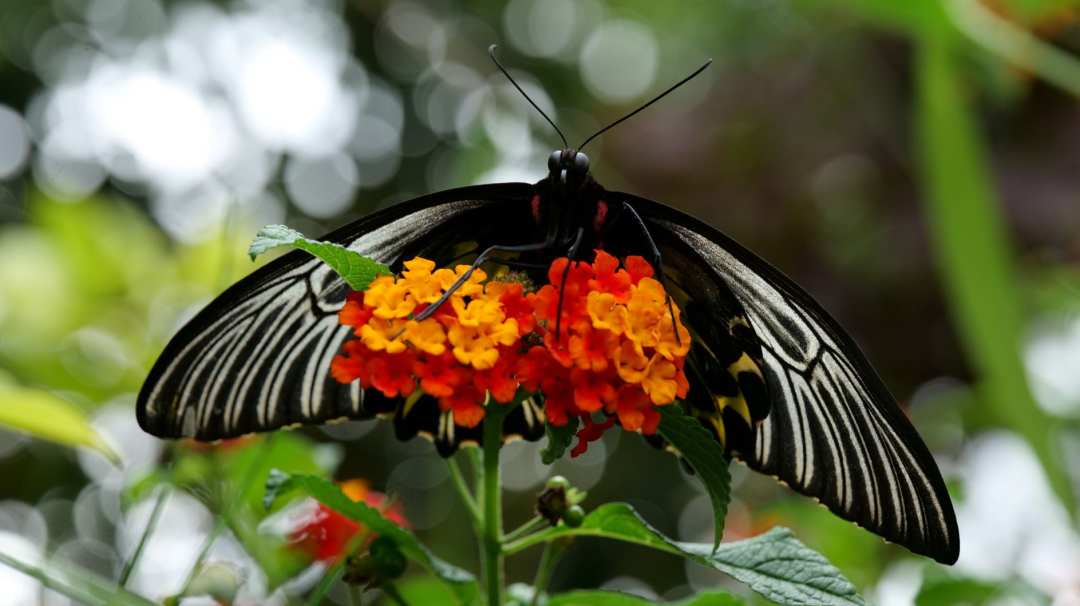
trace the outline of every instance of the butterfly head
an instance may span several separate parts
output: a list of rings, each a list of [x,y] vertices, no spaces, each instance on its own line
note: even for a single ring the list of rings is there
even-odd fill
[[[565,192],[575,191],[588,180],[589,168],[589,159],[584,153],[568,148],[554,151],[549,157],[548,162],[549,176],[550,180]]]

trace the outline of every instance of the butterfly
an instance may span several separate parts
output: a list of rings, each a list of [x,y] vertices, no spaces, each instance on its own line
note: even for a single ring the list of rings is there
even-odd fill
[[[323,238],[399,270],[403,261],[420,255],[444,265],[496,263],[533,273],[561,255],[577,259],[599,248],[620,257],[642,255],[653,264],[694,337],[688,361],[691,387],[682,407],[713,432],[733,457],[827,506],[834,513],[912,551],[950,564],[959,554],[958,528],[950,498],[932,455],[856,344],[821,306],[782,273],[710,225],[663,204],[626,193],[606,190],[590,176],[589,158],[580,150],[599,134],[639,112],[705,69],[708,64],[573,149],[551,119],[565,146],[548,157],[548,175],[538,182],[480,185],[439,192],[392,206],[338,229]],[[322,262],[296,250],[274,260],[226,290],[177,332],[152,368],[138,397],[137,416],[143,430],[160,437],[214,440],[298,425],[319,424],[341,419],[391,418],[399,439],[428,436],[443,456],[481,440],[480,428],[462,428],[427,395],[410,404],[331,378],[330,364],[352,331],[337,320],[349,290],[343,280]],[[531,399],[512,411],[504,423],[504,439],[538,440],[545,433],[543,407]]]

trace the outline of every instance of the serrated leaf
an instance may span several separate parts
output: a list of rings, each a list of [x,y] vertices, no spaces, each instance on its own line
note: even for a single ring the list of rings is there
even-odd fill
[[[658,431],[681,455],[692,467],[703,484],[710,498],[714,516],[714,548],[719,546],[723,533],[727,509],[730,499],[730,485],[729,460],[723,448],[709,431],[705,429],[697,419],[684,414],[680,407],[672,405],[660,407],[661,420]]]
[[[258,256],[271,249],[283,246],[288,246],[306,251],[326,263],[355,291],[363,291],[378,275],[387,275],[391,273],[388,267],[347,248],[334,243],[308,239],[302,233],[283,225],[269,225],[259,231],[249,247],[249,254],[253,260]]]
[[[710,544],[677,542],[665,536],[645,522],[630,505],[623,503],[607,503],[588,514],[579,528],[560,526],[539,532],[515,543],[510,551],[514,553],[534,544],[571,536],[591,536],[624,541],[649,547],[684,557],[704,566],[719,570],[739,580],[764,597],[783,606],[862,606],[864,602],[850,582],[821,555],[799,542],[790,530],[778,527],[751,539],[720,544],[715,550]]]
[[[274,478],[275,499],[294,493],[299,493],[312,497],[324,505],[361,524],[374,533],[394,541],[406,557],[420,565],[448,584],[463,604],[471,604],[479,594],[476,579],[472,574],[437,557],[410,532],[384,517],[378,510],[363,503],[354,501],[344,494],[338,486],[325,479],[308,475],[290,475],[278,472],[270,476]]]
[[[550,597],[547,602],[547,606],[644,606],[656,604],[656,600],[643,598],[635,595],[611,591],[585,590],[570,592]],[[707,592],[676,602],[669,602],[669,606],[741,606],[746,603],[736,596],[721,592]]]
[[[43,390],[6,387],[0,387],[0,426],[35,437],[67,446],[92,448],[116,464],[120,464],[120,457],[94,428],[81,410],[57,396]]]
[[[577,417],[571,417],[566,425],[560,427],[554,426],[549,423],[546,424],[546,432],[548,440],[546,447],[541,452],[541,456],[542,462],[546,465],[550,465],[559,459],[563,457],[577,431],[579,421]]]

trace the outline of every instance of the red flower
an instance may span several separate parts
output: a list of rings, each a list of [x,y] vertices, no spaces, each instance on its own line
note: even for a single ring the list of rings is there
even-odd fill
[[[492,368],[475,373],[474,381],[479,390],[488,390],[494,400],[504,404],[512,402],[518,389],[517,371],[519,366],[518,355],[512,348],[502,346],[499,350],[499,358]]]
[[[565,426],[569,421],[569,417],[577,413],[577,408],[574,403],[574,397],[573,390],[568,380],[552,380],[545,382],[543,391],[545,406],[545,415],[549,423],[554,426]]]
[[[614,401],[617,392],[611,383],[612,374],[586,371],[574,368],[570,376],[571,382],[574,386],[574,402],[580,411],[590,413],[598,411],[607,403]]]
[[[583,425],[576,434],[578,441],[571,451],[571,457],[576,458],[587,451],[589,443],[600,439],[603,435],[605,431],[613,426],[615,422],[615,417],[610,417],[601,423],[595,423],[592,419],[591,415],[581,415]]]
[[[525,293],[522,283],[507,283],[499,299],[506,317],[516,319],[520,335],[524,335],[533,331],[535,327],[535,318],[533,307]]]
[[[570,336],[568,350],[569,357],[577,368],[598,371],[602,371],[608,368],[611,354],[618,346],[618,337],[609,331],[588,328]]]
[[[616,301],[622,303],[627,301],[630,295],[631,275],[627,271],[618,269],[619,264],[618,259],[602,250],[597,250],[593,268],[595,277],[589,281],[589,287],[593,290],[610,293],[615,296]]]
[[[342,383],[350,383],[355,380],[359,380],[361,385],[366,388],[371,386],[371,377],[368,359],[375,354],[358,340],[349,340],[343,344],[343,354],[335,356],[331,363],[331,375],[338,381]]]
[[[410,395],[415,388],[415,381],[412,373],[415,355],[410,349],[397,354],[387,354],[383,352],[371,352],[371,356],[365,360],[366,365],[371,377],[371,385],[389,398]]]
[[[483,405],[486,395],[473,383],[466,383],[456,390],[451,396],[440,399],[440,407],[444,410],[452,410],[455,424],[463,427],[470,428],[476,427],[483,419],[485,415],[485,409]]]
[[[317,503],[315,510],[303,520],[299,526],[288,533],[289,542],[299,549],[306,552],[315,560],[332,564],[347,555],[346,550],[359,532],[367,530],[358,523],[321,503]],[[361,480],[351,480],[342,484],[342,491],[354,501],[361,502],[380,510],[386,518],[402,527],[409,527],[399,504],[388,505],[386,496],[380,492],[368,490],[366,483]],[[364,544],[369,543],[375,536],[365,538]]]
[[[347,295],[345,304],[339,313],[339,321],[342,325],[351,326],[358,329],[369,321],[373,314],[373,308],[365,306],[363,302],[363,293],[351,291]]]
[[[468,380],[466,369],[457,363],[452,353],[448,350],[444,354],[437,356],[424,355],[418,357],[414,367],[415,373],[420,379],[420,385],[424,392],[435,397],[446,397],[452,395],[456,387]]]
[[[654,276],[654,268],[643,257],[637,256],[629,256],[624,261],[624,265],[631,279],[631,282],[636,285],[642,278],[650,278]]]
[[[535,346],[528,350],[525,355],[520,356],[517,361],[517,375],[522,385],[527,391],[534,392],[540,391],[542,381],[551,374],[552,359],[545,347]]]

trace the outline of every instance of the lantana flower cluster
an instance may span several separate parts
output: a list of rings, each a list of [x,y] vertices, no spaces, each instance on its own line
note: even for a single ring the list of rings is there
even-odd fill
[[[435,302],[470,268],[466,265],[437,269],[432,261],[418,257],[406,262],[400,276],[379,276],[362,292],[350,292],[339,317],[342,324],[352,327],[354,334],[331,364],[334,378],[345,383],[359,380],[361,387],[376,389],[388,397],[410,397],[419,390],[438,399],[441,410],[452,411],[456,425],[473,428],[485,418],[485,405],[511,403],[520,389],[542,396],[548,423],[562,427],[573,417],[580,417],[591,427],[591,414],[602,411],[617,418],[623,429],[652,434],[660,421],[656,408],[686,396],[688,385],[683,365],[690,346],[690,335],[650,264],[641,257],[629,256],[622,262],[606,252],[597,251],[593,263],[557,258],[549,267],[546,284],[532,292],[525,281],[491,279],[479,268],[428,318],[414,319]]]

